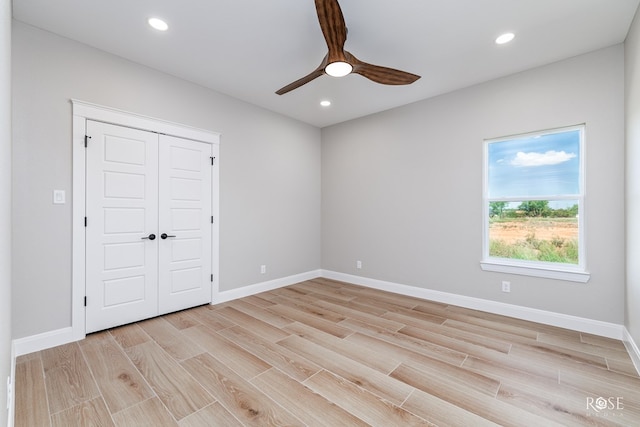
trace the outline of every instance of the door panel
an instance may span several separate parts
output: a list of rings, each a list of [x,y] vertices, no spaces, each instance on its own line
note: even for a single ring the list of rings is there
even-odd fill
[[[103,309],[108,309],[121,306],[125,304],[130,304],[143,301],[145,297],[145,289],[147,282],[144,276],[131,276],[118,279],[104,281],[104,305]]]
[[[145,229],[145,218],[146,210],[143,208],[104,208],[104,234],[131,233],[144,233]]]
[[[199,202],[201,198],[203,189],[202,181],[199,179],[188,179],[172,176],[170,179],[170,191],[168,196],[174,201],[190,201]],[[185,172],[173,169],[174,172]]]
[[[113,244],[105,246],[104,251],[104,267],[105,271],[110,270],[120,270],[130,268],[142,267],[145,263],[145,242],[140,242]]]
[[[146,176],[140,173],[104,171],[104,198],[130,199],[145,200],[145,192],[148,181]],[[108,162],[112,165],[126,165],[123,163]]]
[[[196,231],[202,228],[201,220],[202,218],[202,213],[200,209],[183,209],[177,208],[171,210],[171,222],[175,231]]]
[[[158,194],[157,187],[158,165],[158,136],[152,133],[98,122],[87,121],[87,134],[91,137],[87,148],[86,213],[87,217],[86,238],[86,333],[92,332],[158,315],[158,297],[157,284],[158,278],[158,240],[141,239],[152,233],[157,234],[158,214]]]
[[[160,135],[159,170],[159,234],[165,233],[170,236],[159,241],[159,305],[160,313],[166,313],[210,302],[212,294],[211,273],[211,160],[212,148],[210,144]]]
[[[185,239],[175,240],[171,242],[171,252],[172,250],[171,258],[173,262],[199,260],[202,258],[202,240],[197,238],[195,239]]]
[[[191,268],[178,270],[173,270],[171,273],[172,293],[178,293],[188,291],[196,291],[202,287],[202,270],[199,266],[195,268]]]

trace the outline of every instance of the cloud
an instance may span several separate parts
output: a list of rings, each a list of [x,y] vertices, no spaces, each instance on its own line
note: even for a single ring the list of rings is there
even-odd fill
[[[511,162],[510,164],[517,167],[526,167],[541,166],[554,165],[566,162],[576,157],[576,153],[567,153],[564,151],[558,151],[552,150],[544,153],[532,152],[526,153],[522,152],[518,152],[515,158]]]

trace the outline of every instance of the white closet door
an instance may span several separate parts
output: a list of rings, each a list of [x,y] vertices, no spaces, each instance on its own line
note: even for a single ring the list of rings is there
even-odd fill
[[[210,144],[163,135],[160,135],[159,174],[159,310],[161,314],[211,302],[212,295],[211,268],[212,228],[211,224],[212,204],[211,196],[212,174],[211,157],[213,148]]]
[[[86,210],[87,214],[86,237],[86,333],[96,331],[154,316],[158,314],[158,248],[159,238],[151,239],[158,231],[158,134],[87,120],[87,133],[90,137],[86,151],[87,178],[86,183]]]

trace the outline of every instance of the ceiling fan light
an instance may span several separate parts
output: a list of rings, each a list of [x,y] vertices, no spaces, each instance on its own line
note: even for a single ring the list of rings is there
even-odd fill
[[[342,77],[347,75],[351,73],[354,68],[347,62],[338,61],[328,64],[325,68],[325,72],[329,75],[333,77]]]

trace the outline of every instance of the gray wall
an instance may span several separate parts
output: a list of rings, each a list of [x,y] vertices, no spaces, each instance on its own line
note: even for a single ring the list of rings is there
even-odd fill
[[[13,214],[15,219],[13,231],[13,339],[71,326],[71,105],[69,99],[73,98],[222,133],[220,179],[220,291],[226,290],[318,269],[320,265],[320,184],[321,134],[319,129],[80,44],[13,21]],[[52,189],[66,189],[68,204],[52,205]],[[261,264],[267,264],[267,274],[260,275]]]
[[[330,270],[419,287],[621,324],[624,320],[624,68],[623,45],[613,47],[493,81],[389,111],[323,129],[322,168],[322,268]],[[586,123],[586,215],[587,261],[592,280],[585,284],[481,271],[479,264],[482,252],[482,173],[483,139],[576,124]],[[511,280],[512,293],[501,293],[500,284],[502,279]],[[363,270],[356,270],[356,260],[362,260]]]
[[[626,260],[627,273],[626,292],[626,319],[625,324],[636,344],[640,345],[640,12],[637,13],[625,43],[625,55],[626,67],[625,71],[626,83],[626,207],[627,245]]]
[[[11,90],[11,0],[0,0],[0,236],[3,236],[0,240],[0,426],[7,425],[7,412],[5,402],[7,401],[6,380],[10,373],[11,359],[11,236]]]
[[[71,191],[71,97],[189,125],[221,132],[221,287],[223,291],[319,268],[615,323],[624,323],[624,47],[620,45],[389,111],[320,130],[198,86],[14,21],[13,30],[13,218],[13,339],[70,326],[71,204],[51,205],[52,189]],[[584,284],[480,271],[482,231],[482,139],[587,122],[587,251],[591,282]],[[500,293],[500,280],[512,281],[512,293]],[[268,265],[268,275],[259,275],[259,265]],[[363,260],[363,270],[354,269],[357,260]]]

